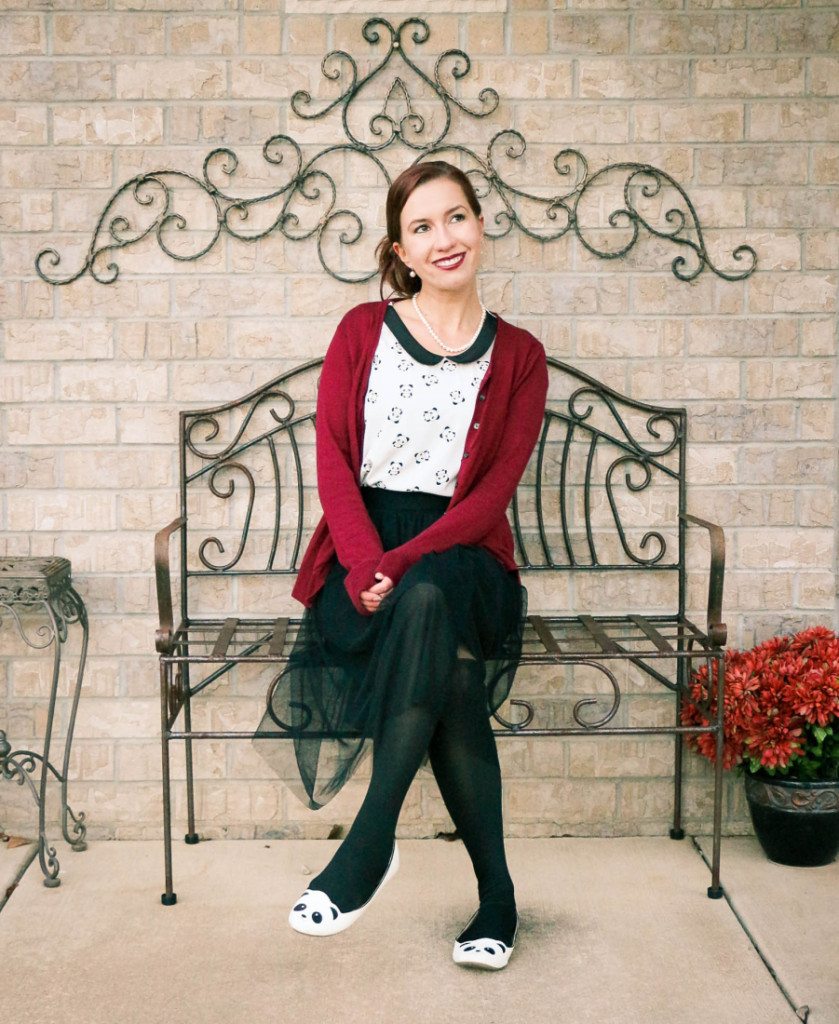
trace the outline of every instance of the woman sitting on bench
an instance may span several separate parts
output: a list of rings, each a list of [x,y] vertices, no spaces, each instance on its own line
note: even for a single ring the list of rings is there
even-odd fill
[[[319,809],[341,789],[373,742],[372,778],[357,817],[332,859],[297,900],[288,917],[291,927],[310,935],[331,935],[354,924],[399,866],[395,832],[402,803],[419,768],[431,767],[448,811],[469,853],[477,878],[479,907],[453,944],[456,963],[504,968],[514,947],[519,919],[504,847],[499,759],[489,717],[509,695],[521,651],[528,596],[519,576],[506,511],[536,443],[543,420],[548,382],[545,349],[536,337],[484,308],[477,287],[484,227],[480,204],[466,174],[443,160],[415,163],[392,182],[386,201],[387,234],[377,248],[381,280],[393,289],[391,299],[359,304],[344,315],[324,357],[316,404],[317,489],[323,512],[303,559],[292,593],[306,608],[289,662],[271,690],[261,729],[294,735],[285,742],[256,737],[253,742],[268,761],[293,744],[296,765],[288,784],[309,808]]]

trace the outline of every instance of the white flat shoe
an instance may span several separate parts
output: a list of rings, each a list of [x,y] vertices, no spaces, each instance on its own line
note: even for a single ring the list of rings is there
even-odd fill
[[[299,896],[289,914],[288,921],[292,928],[304,934],[315,935],[332,935],[347,929],[359,919],[390,878],[397,872],[399,865],[399,857],[397,844],[395,840],[389,863],[384,875],[371,896],[361,907],[349,912],[341,912],[324,891],[307,889]]]
[[[514,949],[518,928],[518,915],[512,945],[508,946],[500,940],[492,938],[481,938],[459,942],[455,941],[452,954],[454,962],[463,965],[492,969],[500,969],[506,966]],[[473,921],[477,915],[477,910],[468,924]]]

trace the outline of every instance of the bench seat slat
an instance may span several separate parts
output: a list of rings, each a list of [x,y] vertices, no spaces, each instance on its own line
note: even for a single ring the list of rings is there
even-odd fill
[[[239,623],[239,618],[226,618],[212,650],[212,657],[217,658],[221,658],[225,657],[234,633]]]
[[[612,638],[608,635],[602,625],[596,621],[593,617],[587,614],[581,614],[577,617],[601,649],[606,652],[626,653],[624,649]]]
[[[542,616],[536,615],[528,615],[527,617],[544,647],[546,652],[554,654],[562,654],[561,649],[556,639]]]
[[[274,621],[273,634],[269,646],[269,656],[280,656],[284,648],[289,621],[289,617],[279,617]]]
[[[659,651],[664,652],[673,652],[674,649],[667,639],[659,633],[657,629],[645,617],[635,614],[630,614],[629,617],[634,624],[643,631],[646,636],[654,643]]]

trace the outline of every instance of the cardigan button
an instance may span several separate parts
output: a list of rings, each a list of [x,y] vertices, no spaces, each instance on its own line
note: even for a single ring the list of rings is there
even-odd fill
[[[485,396],[486,397],[484,393],[482,393],[478,396],[481,401],[485,400]]]
[[[480,428],[479,427],[479,423],[477,422],[473,424],[473,428],[476,429]]]
[[[467,452],[465,452],[462,457],[464,459],[468,458],[469,457],[469,453]]]

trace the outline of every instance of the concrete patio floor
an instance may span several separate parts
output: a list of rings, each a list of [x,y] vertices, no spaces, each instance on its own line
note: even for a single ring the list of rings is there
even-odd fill
[[[272,1024],[305,1021],[309,1024],[542,1024],[672,1024],[839,1024],[839,862],[822,868],[794,869],[771,863],[753,837],[723,837],[722,859],[723,900],[708,900],[710,836],[678,841],[664,837],[507,839],[508,860],[516,883],[520,922],[517,944],[507,969],[496,973],[460,967],[451,961],[451,943],[477,906],[474,876],[463,843],[440,840],[399,840],[401,868],[361,920],[344,933],[326,938],[298,935],[286,923],[294,899],[332,855],[340,840],[207,841],[174,849],[175,907],[161,905],[163,858],[160,842],[93,842],[80,854],[57,842],[62,884],[46,889],[33,845],[0,850],[0,897],[12,887],[0,914],[0,1006],[4,1020],[33,1024],[130,1024],[152,1020],[170,1024]]]

